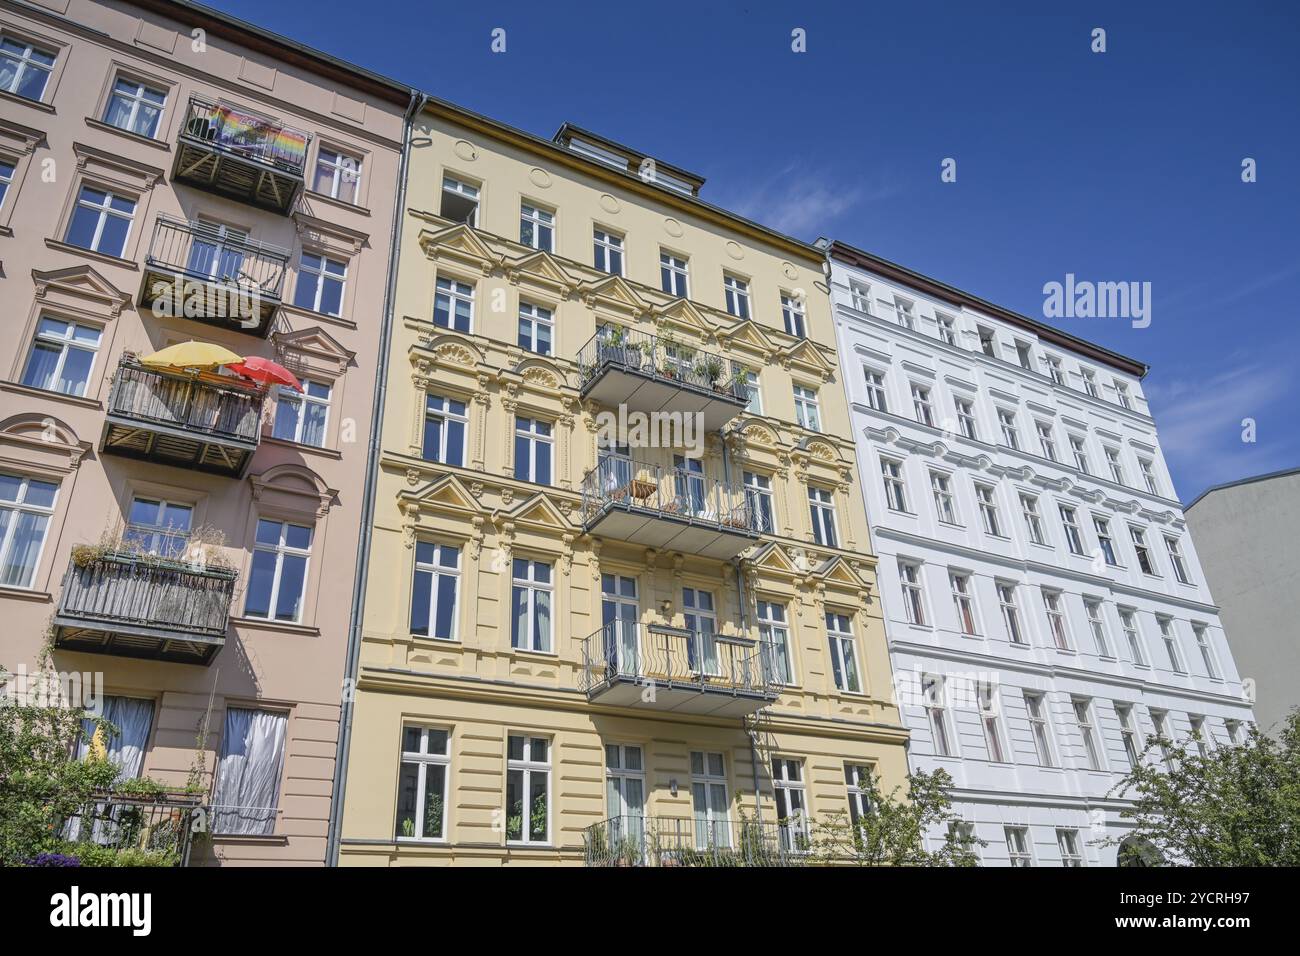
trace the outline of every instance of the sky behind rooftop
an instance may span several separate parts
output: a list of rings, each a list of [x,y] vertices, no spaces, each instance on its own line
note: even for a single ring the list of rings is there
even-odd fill
[[[1051,319],[1052,324],[1150,364],[1145,386],[1180,498],[1189,501],[1211,484],[1300,465],[1300,332],[1295,307],[1300,292],[1300,4],[1245,2],[935,3],[416,3],[409,0],[316,0],[310,5],[211,0],[214,7],[546,138],[567,120],[707,177],[701,197],[806,240],[829,235],[1031,316],[1043,316],[1043,285],[1072,273],[1082,280],[1151,282],[1153,322],[1144,330],[1123,319]],[[1258,182],[1243,184],[1240,167],[1247,156],[1257,161]],[[791,30],[806,30],[807,53],[791,52]],[[941,183],[940,163],[955,158],[957,182]],[[1094,27],[1106,29],[1107,52],[1090,51]],[[491,52],[495,28],[505,29],[506,53]],[[1242,442],[1244,418],[1255,419],[1257,441]]]

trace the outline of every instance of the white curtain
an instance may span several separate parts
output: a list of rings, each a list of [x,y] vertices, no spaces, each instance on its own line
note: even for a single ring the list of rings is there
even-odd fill
[[[269,835],[274,833],[283,763],[287,715],[239,708],[228,708],[226,717],[221,760],[218,766],[213,801],[213,833],[242,835],[253,834]]]
[[[115,726],[119,732],[111,735],[106,731],[101,737],[109,761],[118,768],[116,781],[130,780],[139,777],[152,722],[153,701],[145,699],[109,696],[104,698],[101,716]],[[90,752],[97,725],[94,719],[83,719],[77,750],[77,760],[84,760]],[[97,818],[90,838],[96,843],[108,843],[113,828],[110,820]],[[67,822],[64,833],[66,840],[77,841],[81,836],[81,817],[74,817]],[[95,817],[103,812],[103,804],[96,808]]]

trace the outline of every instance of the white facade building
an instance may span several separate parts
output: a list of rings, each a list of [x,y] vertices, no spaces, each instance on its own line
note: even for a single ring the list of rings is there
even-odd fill
[[[1154,734],[1181,742],[1199,728],[1208,748],[1243,737],[1253,718],[1162,455],[1141,386],[1144,365],[840,243],[828,246],[836,321],[899,701],[911,735],[909,759],[913,769],[945,769],[955,780],[954,807],[987,845],[979,850],[984,865],[1114,865],[1118,848],[1101,840],[1126,834],[1115,786]]]

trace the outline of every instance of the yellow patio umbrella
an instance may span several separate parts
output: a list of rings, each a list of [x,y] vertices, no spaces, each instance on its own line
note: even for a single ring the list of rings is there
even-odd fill
[[[191,340],[173,345],[139,359],[142,364],[153,366],[179,368],[210,368],[244,361],[242,357],[219,345]]]

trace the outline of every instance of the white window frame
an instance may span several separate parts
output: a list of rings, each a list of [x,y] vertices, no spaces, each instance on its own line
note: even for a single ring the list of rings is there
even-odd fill
[[[1142,740],[1140,730],[1136,722],[1133,705],[1126,703],[1115,703],[1114,705],[1120,729],[1121,744],[1131,769],[1136,769],[1140,760],[1145,745]]]
[[[1098,656],[1109,659],[1113,657],[1109,643],[1103,612],[1103,604],[1100,598],[1086,597],[1083,600],[1086,616]]]
[[[556,217],[555,212],[528,202],[521,202],[520,211],[520,243],[531,248],[554,254],[554,248]],[[524,236],[525,224],[530,224],[532,228],[532,241],[525,241]],[[541,236],[543,229],[550,230],[550,241],[542,245]]]
[[[811,484],[807,486],[811,522],[814,542],[823,547],[839,547],[839,539],[836,518],[833,490]]]
[[[155,141],[162,130],[167,98],[167,90],[138,80],[126,74],[117,74],[112,84],[101,121],[115,128]],[[135,127],[139,118],[141,105],[157,108],[157,117],[153,133],[143,133]],[[109,122],[108,116],[112,113],[115,100],[120,99],[130,104],[126,125],[120,125]],[[163,96],[161,102],[151,101],[144,96],[146,91]],[[118,90],[118,84],[129,84],[134,86],[134,90]]]
[[[1192,622],[1191,626],[1193,631],[1194,638],[1201,653],[1203,664],[1206,669],[1206,676],[1213,680],[1217,681],[1222,679],[1222,673],[1220,669],[1210,636],[1208,626],[1199,622]]]
[[[412,592],[414,596],[414,583],[416,574],[425,573],[430,575],[428,614],[428,633],[416,635],[412,630],[412,636],[417,639],[453,642],[458,642],[461,598],[461,573],[463,549],[458,546],[434,541],[425,541],[416,543],[412,577]],[[435,634],[440,607],[441,591],[439,583],[442,578],[451,578],[454,582],[451,598],[452,606],[450,634],[444,637]],[[418,546],[421,542],[433,546],[433,560],[429,562],[420,562]],[[454,552],[456,559],[454,566],[440,563],[439,558],[447,551]]]
[[[930,482],[936,513],[937,520],[941,523],[951,526],[956,526],[960,525],[952,484],[951,475],[942,471],[930,470]]]
[[[554,791],[552,773],[552,763],[554,740],[542,734],[522,731],[507,734],[506,764],[508,777],[511,772],[518,772],[521,776],[521,791],[523,795],[520,835],[519,839],[511,839],[506,830],[506,845],[511,846],[550,846],[553,828],[554,808]],[[546,782],[546,834],[541,839],[534,839],[531,835],[532,797],[532,778],[536,775],[542,775]],[[546,759],[542,761],[532,760],[533,745],[538,739],[546,742]],[[511,758],[509,744],[510,737],[522,738],[522,759]],[[505,812],[508,820],[510,808],[507,804]]]
[[[1057,650],[1064,651],[1074,651],[1064,607],[1064,595],[1062,591],[1046,588],[1040,588],[1047,624],[1047,630]]]
[[[660,260],[661,286],[663,292],[676,298],[689,298],[690,292],[689,269],[689,259],[672,252],[660,249]]]
[[[694,824],[696,849],[731,848],[732,842],[730,813],[731,797],[725,755],[721,751],[691,751],[689,770],[691,782],[692,818]],[[713,795],[718,786],[722,790],[724,809],[720,812],[713,807]],[[704,796],[702,812],[697,803],[696,787],[702,787]],[[717,774],[712,771],[710,758],[716,758],[721,770]],[[695,769],[695,756],[700,757],[699,770]]]
[[[322,167],[329,172],[329,189],[323,193],[333,199],[353,205],[359,205],[362,177],[363,158],[333,147],[322,144],[318,147],[312,185],[319,184]],[[351,201],[340,196],[342,184],[350,182],[353,188]],[[316,189],[318,193],[322,190]]]
[[[975,482],[973,484],[982,527],[984,533],[994,537],[1001,538],[1005,537],[1001,529],[996,486]]]
[[[856,279],[849,279],[850,300],[852,308],[867,315],[872,315],[871,302],[871,285]]]
[[[1094,527],[1094,532],[1098,541],[1098,549],[1107,565],[1113,567],[1120,567],[1116,545],[1110,529],[1110,518],[1095,513],[1091,515]]]
[[[867,402],[868,406],[877,412],[888,413],[888,405],[884,373],[872,368],[863,366]]]
[[[772,654],[780,654],[772,676],[778,683],[788,686],[797,684],[793,651],[791,646],[787,607],[783,603],[759,598],[757,602],[757,619],[759,639],[768,643]]]
[[[777,820],[783,847],[787,852],[802,853],[810,849],[808,795],[804,762],[795,758],[777,757],[773,759],[772,774]],[[780,815],[783,804],[788,814],[784,819]]]
[[[445,276],[436,278],[435,288],[434,316],[436,316],[438,298],[443,296],[447,301],[448,326],[437,326],[452,331],[460,331],[466,334],[473,334],[475,323],[475,285]],[[456,302],[466,302],[469,308],[468,328],[463,331],[456,328]]]
[[[41,314],[38,319],[37,330],[28,349],[27,358],[20,381],[29,387],[76,397],[85,397],[89,391],[103,337],[103,328],[94,325],[78,322],[55,315]],[[86,373],[86,379],[80,391],[68,392],[58,388],[27,384],[26,380],[34,359],[37,347],[42,344],[57,347],[60,353],[51,374],[51,384],[56,386],[60,381],[69,354],[73,349],[91,353],[91,358]],[[56,336],[41,329],[46,321],[62,323],[68,327],[64,336]],[[93,346],[74,337],[79,329],[94,332],[95,338]]]
[[[1077,520],[1077,508],[1072,505],[1058,502],[1058,511],[1065,534],[1067,548],[1071,554],[1082,556],[1086,555],[1081,529]]]
[[[555,575],[555,565],[550,562],[524,557],[513,557],[511,563],[511,599],[509,610],[511,625],[511,649],[550,654],[555,653],[556,634]],[[543,594],[547,599],[546,604],[550,617],[550,632],[546,637],[548,646],[540,646],[543,635],[536,631],[536,611],[539,599]],[[526,610],[524,634],[516,634],[515,597],[516,590],[523,591]],[[538,579],[537,568],[540,564],[548,569],[547,581]],[[526,573],[524,577],[518,576],[516,566],[519,561],[526,564]]]
[[[345,260],[336,259],[323,253],[304,249],[299,256],[298,275],[295,285],[294,301],[297,302],[297,283],[302,283],[304,275],[312,276],[315,289],[311,307],[299,306],[324,315],[341,316],[346,302],[347,279],[349,263]],[[321,307],[326,281],[337,282],[339,286],[339,312],[333,313],[323,311]],[[327,267],[327,263],[342,267],[342,273],[331,272]],[[319,267],[309,264],[307,260],[309,256],[320,261]]]
[[[401,746],[405,744],[406,730],[419,729],[420,735],[420,752],[401,750],[399,754],[399,780],[404,764],[414,764],[417,770],[416,810],[414,832],[421,835],[405,836],[396,832],[395,839],[399,842],[424,843],[446,843],[448,838],[448,818],[450,807],[449,796],[451,792],[451,748],[452,734],[450,728],[412,724],[404,724],[402,728]],[[436,836],[423,836],[427,792],[428,767],[442,767],[443,771],[441,832]],[[430,731],[445,733],[445,752],[441,754],[428,752],[428,739]]]
[[[1145,529],[1131,524],[1129,528],[1131,541],[1133,545],[1138,568],[1141,573],[1153,577],[1160,577],[1145,537]]]
[[[1063,370],[1062,361],[1059,356],[1049,355],[1045,359],[1048,369],[1048,374],[1055,385],[1065,385],[1065,378]]]
[[[267,613],[263,615],[256,614],[245,605],[245,617],[281,623],[301,623],[306,607],[311,571],[311,554],[315,539],[315,527],[288,520],[255,516],[254,526],[262,520],[279,525],[279,539],[276,545],[257,543],[254,537],[253,555],[260,551],[275,554],[275,563],[271,592],[267,604]],[[297,614],[291,621],[277,617],[277,611],[283,575],[284,560],[286,556],[297,556],[305,559]],[[287,545],[287,528],[292,525],[308,531],[308,545],[304,550]],[[250,575],[252,566],[250,561]]]
[[[1162,642],[1165,646],[1167,657],[1171,670],[1175,673],[1185,676],[1188,672],[1182,653],[1174,619],[1168,616],[1158,615],[1157,622]]]
[[[819,401],[817,389],[795,383],[793,387],[793,392],[797,423],[802,427],[810,431],[820,433],[821,429]]]
[[[1082,741],[1088,769],[1094,771],[1106,771],[1106,766],[1093,719],[1093,708],[1091,699],[1076,697],[1071,699],[1071,706]]]
[[[955,347],[958,345],[955,321],[954,317],[936,312],[936,323],[939,338],[947,345]]]
[[[1040,443],[1040,447],[1044,457],[1054,462],[1058,461],[1053,426],[1051,422],[1038,419],[1034,423]]]
[[[27,579],[4,584],[5,587],[28,590],[33,587],[43,556],[44,548],[48,542],[50,529],[58,503],[60,484],[43,478],[6,472],[3,476],[19,480],[15,501],[0,500],[0,510],[11,512],[4,535],[0,537],[0,570],[8,563],[13,542],[21,513],[46,517],[45,526]],[[49,507],[27,503],[28,493],[33,481],[54,486],[54,494]]]
[[[135,216],[139,209],[139,198],[116,190],[87,183],[81,183],[78,187],[77,197],[75,201],[73,215],[69,217],[65,239],[69,238],[76,215],[76,209],[82,208],[94,210],[97,214],[95,231],[89,246],[75,246],[117,258],[123,258],[129,248],[135,224]],[[111,253],[102,251],[100,247],[106,222],[109,217],[113,217],[127,220],[127,230],[123,237],[121,250]],[[113,208],[113,199],[129,200],[132,208],[129,214]],[[105,198],[103,203],[94,203],[85,198],[86,190],[104,193]],[[69,245],[77,245],[69,241]]]
[[[1131,410],[1133,407],[1128,385],[1115,378],[1113,382],[1119,404],[1124,408]]]
[[[1132,663],[1137,667],[1149,667],[1137,612],[1134,608],[1122,607],[1118,610],[1121,623],[1121,628],[1124,634]]]
[[[928,616],[926,612],[922,569],[923,565],[916,561],[898,560],[900,583],[904,597],[904,606],[908,623],[919,627],[929,627]]]
[[[1048,546],[1041,515],[1038,510],[1038,496],[1024,492],[1019,492],[1018,495],[1029,541],[1033,544],[1043,546]]]
[[[978,636],[980,632],[980,621],[973,588],[973,577],[970,572],[949,569],[949,582],[957,618],[959,632],[966,636]]]
[[[1144,480],[1148,492],[1154,495],[1160,495],[1159,484],[1154,468],[1154,462],[1150,459],[1138,457],[1139,468]]]
[[[901,461],[882,456],[879,460],[887,505],[890,509],[904,514],[908,513],[903,465]]]
[[[957,398],[955,404],[959,428],[963,436],[973,441],[978,441],[978,422],[976,416],[974,404],[972,400]]]
[[[1110,470],[1113,481],[1117,484],[1127,486],[1120,449],[1113,446],[1103,446],[1103,452]]]
[[[934,427],[934,420],[933,407],[930,388],[919,383],[913,382],[910,385],[910,391],[913,404],[914,416],[917,422],[930,427]]]
[[[832,661],[832,673],[841,675],[843,686],[840,680],[835,680],[836,688],[843,693],[859,694],[864,692],[859,669],[857,648],[850,615],[827,610],[825,618]]]
[[[1020,449],[1015,410],[999,408],[997,412],[1003,446],[1016,450]]]
[[[43,102],[58,59],[58,50],[30,42],[7,31],[2,31],[0,36],[24,47],[21,52],[7,50],[0,54],[16,64],[13,77],[7,89],[2,91],[24,99],[29,98],[18,92],[26,75],[30,71],[42,72],[45,76],[39,96],[29,102]],[[37,51],[51,58],[52,63],[45,63],[32,56]]]
[[[916,326],[915,303],[900,296],[894,296],[894,309],[898,323],[902,327],[915,332]]]
[[[1077,470],[1086,475],[1091,475],[1090,464],[1088,457],[1085,437],[1075,434],[1069,434],[1068,440]]]
[[[552,310],[521,299],[518,311],[519,335],[523,337],[525,324],[528,330],[527,342],[519,341],[519,346],[534,354],[543,355],[552,355],[555,351],[555,324]],[[550,335],[547,344],[547,351],[540,351],[538,347],[540,341],[538,333],[541,328],[549,329]]]
[[[1010,866],[1014,868],[1031,868],[1033,864],[1032,842],[1028,826],[1003,826]]]
[[[1085,865],[1084,858],[1079,843],[1079,830],[1072,828],[1056,828],[1058,848],[1061,855],[1063,868],[1080,868]]]
[[[275,427],[279,420],[279,407],[293,408],[294,420],[293,435],[288,437],[276,435],[277,438],[312,447],[327,447],[329,428],[330,408],[333,395],[333,383],[312,379],[304,378],[299,381],[305,387],[301,393],[287,386],[280,386],[277,391],[277,414],[272,424],[273,436]],[[304,441],[303,434],[309,405],[324,408],[325,415],[321,426],[321,440],[319,444]],[[314,385],[325,389],[326,396],[312,395],[310,389]]]
[[[922,699],[934,747],[934,755],[940,757],[955,758],[960,756],[955,738],[948,720],[946,696],[947,692],[946,681],[942,675],[922,674]]]
[[[1186,561],[1181,551],[1179,539],[1174,535],[1164,534],[1163,536],[1167,552],[1175,578],[1180,584],[1191,585],[1192,583],[1188,570]]]
[[[516,479],[542,484],[537,477],[538,449],[542,444],[550,446],[551,451],[549,458],[550,481],[544,484],[553,485],[556,475],[555,440],[555,430],[554,423],[543,419],[516,416],[514,434],[516,440],[520,437],[524,437],[530,445],[527,474],[519,477],[517,471],[513,472]],[[545,435],[535,429],[538,424],[547,425],[548,431]],[[519,463],[516,459],[515,468],[517,469]],[[527,427],[522,423],[527,423]]]
[[[593,268],[608,274],[622,276],[625,268],[626,256],[624,235],[620,234],[598,227],[593,227],[593,248],[599,252],[593,256],[594,261]],[[610,268],[614,261],[617,256],[617,269]]]
[[[1026,713],[1038,765],[1047,768],[1052,768],[1056,766],[1054,755],[1050,717],[1046,694],[1041,692],[1027,692],[1022,694],[1026,709]]]
[[[723,278],[725,308],[729,314],[742,320],[748,320],[752,315],[750,289],[748,281],[730,273],[724,273]]]
[[[793,295],[782,293],[780,297],[784,328],[788,335],[802,339],[807,337],[807,326],[805,310],[802,301]]]
[[[995,583],[995,589],[998,595],[999,603],[1002,619],[1011,643],[1021,646],[1028,646],[1027,636],[1019,615],[1019,610],[1016,598],[1017,585],[1013,582],[998,579]]]
[[[440,192],[439,215],[442,216],[442,202],[449,193],[460,198],[473,200],[473,210],[464,224],[472,228],[477,228],[481,203],[481,187],[461,180],[450,174],[444,173]]]

